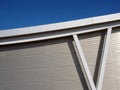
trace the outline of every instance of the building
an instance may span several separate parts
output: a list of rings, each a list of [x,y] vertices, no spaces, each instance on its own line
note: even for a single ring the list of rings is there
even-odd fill
[[[29,27],[10,30],[6,30],[0,31],[0,90],[119,90],[120,88],[120,12],[115,14],[107,15],[78,20],[59,23],[44,25]]]

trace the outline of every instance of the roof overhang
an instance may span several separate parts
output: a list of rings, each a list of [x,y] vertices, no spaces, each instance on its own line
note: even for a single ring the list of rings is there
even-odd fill
[[[120,20],[120,13],[115,13],[117,14],[113,14],[101,16],[94,17],[83,19],[70,21],[57,23],[44,25],[35,26],[22,28],[13,29],[5,30],[1,30],[0,33],[0,38],[2,38],[14,36],[26,35],[31,34],[46,32],[48,32],[60,30],[72,28],[76,28],[79,27],[92,25],[97,24],[111,22]]]

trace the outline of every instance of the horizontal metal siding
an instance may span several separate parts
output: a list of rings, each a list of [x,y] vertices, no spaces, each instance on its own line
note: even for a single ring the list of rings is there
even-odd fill
[[[43,41],[29,43],[14,45],[4,46],[0,47],[0,90],[81,90],[87,88],[84,83],[83,81],[84,79],[82,75],[79,71],[80,71],[79,63],[78,63],[76,54],[75,53],[71,38],[61,38],[59,39],[58,39]],[[81,74],[81,78],[80,79],[79,74]]]
[[[97,77],[98,73],[99,63],[100,65],[100,59],[102,51],[103,44],[105,33],[104,31],[97,31],[99,32],[95,32],[79,35],[79,37],[80,43],[82,47],[84,54],[90,70],[92,76],[95,83],[96,84]]]
[[[106,67],[105,73],[103,86],[103,90],[120,90],[120,27],[118,28],[114,28],[112,33],[111,38],[109,50],[107,62]]]
[[[66,38],[61,38],[57,39],[35,42],[19,44],[5,46],[1,46],[0,49],[0,90],[86,90],[90,89],[90,87],[86,78],[87,77],[82,75],[86,72],[84,72],[81,62],[80,58],[76,49],[75,44],[72,37],[64,37]],[[119,73],[120,67],[119,63],[120,55],[120,28],[114,28],[112,34],[109,51],[107,63],[105,73],[103,86],[103,90],[119,90],[120,82],[120,71]],[[95,83],[96,83],[98,70],[100,62],[103,45],[105,34],[105,30],[101,31],[83,34],[78,35],[79,39],[89,67]]]

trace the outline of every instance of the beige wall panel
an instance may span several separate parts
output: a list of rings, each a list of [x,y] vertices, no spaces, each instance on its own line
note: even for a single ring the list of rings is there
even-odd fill
[[[90,69],[90,71],[94,79],[95,84],[96,83],[97,75],[100,62],[100,57],[102,50],[103,43],[104,37],[105,32],[101,31],[97,32],[94,32],[85,34],[79,35],[80,43],[82,48],[87,62]]]
[[[87,90],[87,87],[82,74],[79,65],[76,54],[74,50],[71,37],[67,38],[63,38],[51,40],[35,42],[23,44],[14,45],[4,46],[0,47],[0,90],[82,90],[83,88],[86,90]]]
[[[110,44],[108,57],[106,67],[104,81],[103,86],[103,90],[120,90],[120,28],[114,28],[112,34]]]
[[[75,44],[72,37],[64,37],[66,38],[61,38],[57,39],[35,42],[20,44],[13,45],[3,46],[0,47],[0,90],[88,90],[89,84],[87,87],[88,81],[85,81],[86,76],[83,76],[84,71],[83,73],[82,69],[83,69],[80,61],[80,66],[79,64],[80,58],[77,51],[75,47]],[[119,62],[120,56],[120,28],[114,28],[112,33],[107,62],[106,67],[103,85],[103,90],[119,90],[120,88],[120,60]],[[95,83],[96,83],[99,64],[100,64],[101,55],[103,44],[105,33],[104,31],[98,31],[100,32],[95,32],[84,34],[78,35],[82,48],[92,75]]]

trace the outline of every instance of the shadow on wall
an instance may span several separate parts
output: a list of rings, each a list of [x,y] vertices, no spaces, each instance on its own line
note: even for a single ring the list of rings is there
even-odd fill
[[[75,45],[75,44],[72,37],[66,37],[64,38],[47,40],[43,41],[31,42],[27,43],[19,44],[4,46],[1,46],[0,50],[1,52],[4,51],[21,50],[20,49],[30,48],[39,47],[46,46],[54,44],[58,44],[62,43],[67,42],[67,43],[69,47],[70,52],[74,61],[75,66],[79,77],[79,79],[82,85],[82,87],[84,90],[88,90],[90,87],[86,78],[82,65],[80,61],[81,61],[76,48]],[[100,63],[101,56],[103,45],[105,34],[105,33],[104,31],[101,35],[99,47],[97,54],[98,52],[97,56],[96,61],[94,74],[93,79],[95,83],[96,84],[98,73],[98,71]],[[99,34],[95,34],[91,35],[88,34],[84,37],[80,39],[85,39],[99,36]]]

